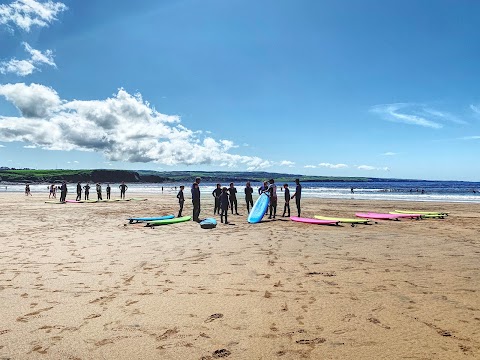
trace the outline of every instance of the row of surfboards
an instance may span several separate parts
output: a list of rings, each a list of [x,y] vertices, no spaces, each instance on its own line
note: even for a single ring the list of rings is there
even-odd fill
[[[137,223],[145,223],[147,224],[144,226],[151,227],[163,225],[166,225],[190,221],[192,217],[190,216],[177,217],[177,218],[173,215],[164,215],[166,216],[151,217],[128,218],[130,224]],[[212,228],[216,227],[217,223],[214,218],[208,218],[198,222],[202,228]]]
[[[130,198],[128,199],[115,199],[95,200],[78,200],[80,201],[74,200],[66,200],[63,202],[49,200],[51,201],[45,201],[45,203],[54,204],[60,204],[73,203],[77,204],[84,203],[96,203],[107,202],[107,203],[111,202],[132,201],[144,201],[148,200],[145,198]]]
[[[315,216],[312,218],[290,217],[291,220],[298,222],[309,223],[313,224],[336,225],[340,223],[348,223],[353,226],[356,224],[367,224],[371,220],[398,220],[402,218],[416,219],[431,218],[440,218],[442,219],[449,215],[445,212],[431,212],[423,211],[401,210],[397,210],[387,213],[376,213],[372,212],[364,213],[355,213],[356,218],[344,218],[320,216]]]

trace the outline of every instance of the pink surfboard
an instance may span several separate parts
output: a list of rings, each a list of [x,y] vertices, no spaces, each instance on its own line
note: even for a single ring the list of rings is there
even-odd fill
[[[338,221],[324,220],[315,219],[311,218],[305,218],[292,216],[292,217],[289,218],[293,221],[311,224],[324,225],[338,225]]]
[[[418,219],[421,218],[421,214],[398,214],[378,213],[374,213],[370,212],[368,213],[357,213],[354,215],[361,218],[376,219],[389,220],[393,219],[406,218],[414,218]]]

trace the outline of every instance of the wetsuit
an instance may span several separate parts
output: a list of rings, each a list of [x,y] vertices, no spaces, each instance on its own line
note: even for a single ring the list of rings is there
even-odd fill
[[[290,193],[289,188],[285,188],[284,196],[285,202],[284,209],[282,217],[284,217],[288,209],[288,217],[290,217],[290,207],[289,203],[290,199]]]
[[[276,185],[274,184],[270,184],[268,188],[268,191],[270,195],[270,202],[269,209],[270,207],[269,219],[271,219],[273,213],[273,217],[274,219],[276,215],[277,201]]]
[[[250,186],[246,186],[244,192],[245,190],[245,199],[247,206],[247,211],[249,214],[250,206],[253,208],[253,188]]]
[[[112,187],[108,186],[106,188],[107,199],[110,199],[111,192],[111,188]]]
[[[77,194],[76,201],[80,201],[81,199],[82,187],[80,183],[78,183],[77,186],[76,190]]]
[[[101,185],[96,185],[97,196],[97,200],[102,200],[102,189]]]
[[[67,187],[66,183],[63,183],[61,186],[61,193],[60,202],[65,202],[67,193]]]
[[[237,205],[238,206],[236,195],[237,191],[235,187],[231,187],[228,189],[229,195],[230,207],[231,207],[232,215],[235,207],[235,214],[238,215]]]
[[[89,200],[89,194],[90,186],[87,184],[88,185],[84,186],[85,200]]]
[[[217,188],[213,190],[212,195],[213,195],[215,199],[214,206],[214,214],[218,213],[219,215],[220,213],[220,195],[222,194],[222,190],[221,188]]]
[[[295,198],[296,200],[296,204],[298,215],[299,218],[301,214],[301,195],[302,187],[299,183],[296,187]]]
[[[220,196],[221,221],[223,224],[223,217],[225,217],[225,224],[227,224],[228,223],[227,218],[229,202],[229,197],[228,192],[222,192],[222,193]]]
[[[121,184],[119,187],[120,191],[120,195],[121,199],[125,199],[125,193],[128,188],[128,186],[124,184]]]
[[[200,191],[199,187],[195,188],[192,184],[191,192],[192,194],[193,214],[193,221],[195,221],[199,222],[200,206]]]
[[[179,200],[179,211],[177,217],[182,217],[183,206],[185,201],[184,197],[183,190],[180,190],[177,195],[177,197]]]

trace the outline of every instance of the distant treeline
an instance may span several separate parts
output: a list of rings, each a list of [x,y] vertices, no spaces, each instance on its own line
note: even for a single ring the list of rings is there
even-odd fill
[[[163,172],[144,170],[132,171],[134,170],[111,170],[107,169],[89,170],[43,170],[21,169],[2,169],[0,172],[0,182],[6,182],[17,183],[21,182],[36,183],[52,183],[64,181],[71,182],[103,182],[118,183],[124,181],[130,183],[160,183],[191,182],[197,177],[201,177],[203,182],[261,182],[273,178],[277,182],[293,182],[297,177],[303,182],[330,182],[334,181],[349,182],[399,181],[399,179],[384,179],[360,177],[339,177],[317,176],[308,176],[296,174],[288,174],[264,172],[215,172],[193,171],[181,171]]]

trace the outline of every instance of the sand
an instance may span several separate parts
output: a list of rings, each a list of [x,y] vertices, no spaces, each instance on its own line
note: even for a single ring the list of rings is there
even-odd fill
[[[173,195],[148,195],[148,201],[89,204],[44,204],[48,196],[0,193],[0,359],[296,359],[480,359],[480,204],[400,203],[376,201],[303,199],[304,216],[317,214],[348,217],[359,211],[391,211],[395,209],[446,210],[452,214],[446,219],[383,221],[370,225],[321,226],[295,223],[283,218],[254,225],[247,224],[244,203],[240,200],[239,216],[230,216],[231,225],[219,224],[216,229],[206,230],[191,222],[153,228],[127,224],[126,217],[177,213],[177,204]],[[202,217],[212,216],[213,207],[210,197],[203,194]],[[190,215],[191,203],[187,200],[185,214]]]

